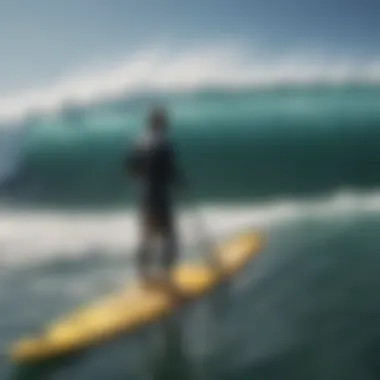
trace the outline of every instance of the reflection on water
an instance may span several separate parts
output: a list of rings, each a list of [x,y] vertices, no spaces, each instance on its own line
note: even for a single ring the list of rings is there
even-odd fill
[[[161,325],[162,331],[161,340],[159,350],[157,350],[155,359],[153,357],[153,362],[151,375],[151,379],[157,380],[176,379],[184,379],[189,380],[193,378],[191,364],[187,350],[186,339],[184,332],[184,324],[181,318],[172,317],[165,320]]]

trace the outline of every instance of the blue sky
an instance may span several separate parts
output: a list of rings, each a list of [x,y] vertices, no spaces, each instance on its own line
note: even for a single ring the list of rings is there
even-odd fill
[[[175,45],[193,47],[202,42],[230,39],[243,40],[248,48],[254,46],[278,54],[294,49],[318,49],[328,53],[365,59],[376,58],[380,52],[380,2],[376,0],[365,0],[359,1],[345,0],[183,0],[0,0],[0,95],[11,93],[49,83],[55,79],[91,64],[112,62],[151,43],[169,41]]]

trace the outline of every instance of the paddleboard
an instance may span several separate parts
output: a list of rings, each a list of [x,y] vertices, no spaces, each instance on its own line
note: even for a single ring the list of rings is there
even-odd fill
[[[125,289],[76,311],[49,325],[38,335],[22,339],[12,346],[9,353],[11,360],[17,363],[27,363],[47,360],[73,354],[99,344],[116,336],[130,333],[175,311],[179,306],[176,298],[168,291],[162,288],[146,287],[140,282],[136,281],[127,285]],[[190,262],[181,264],[173,271],[171,281],[187,300],[195,299],[212,290],[224,280],[232,276],[260,251],[263,241],[262,236],[258,233],[252,232],[233,237],[220,245],[216,252],[220,260],[221,266],[219,271],[211,268],[206,262]]]

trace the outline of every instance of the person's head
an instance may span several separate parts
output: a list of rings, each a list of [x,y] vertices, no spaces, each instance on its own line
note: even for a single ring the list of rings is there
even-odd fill
[[[150,129],[156,132],[163,133],[165,132],[169,125],[168,124],[168,117],[166,112],[164,108],[160,107],[156,107],[150,112],[148,121],[149,127]]]

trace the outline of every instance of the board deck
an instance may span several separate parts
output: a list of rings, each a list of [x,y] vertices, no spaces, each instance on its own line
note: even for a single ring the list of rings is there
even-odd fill
[[[74,353],[100,343],[115,336],[129,333],[174,311],[178,306],[178,302],[169,292],[159,288],[148,288],[136,281],[127,285],[125,289],[74,312],[47,326],[41,334],[34,337],[22,339],[14,344],[10,350],[10,358],[15,362],[21,363],[41,361]],[[235,236],[220,246],[216,253],[220,259],[222,271],[218,272],[203,262],[185,263],[178,266],[174,271],[172,281],[184,296],[188,299],[194,299],[203,295],[217,286],[219,282],[234,275],[240,269],[261,250],[263,239],[259,233],[253,232]]]

